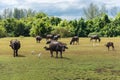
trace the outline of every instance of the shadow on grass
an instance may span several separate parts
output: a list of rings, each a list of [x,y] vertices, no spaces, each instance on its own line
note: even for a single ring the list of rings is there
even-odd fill
[[[70,58],[64,57],[60,58],[62,57],[59,57],[55,59],[60,59],[71,60]]]
[[[19,57],[25,57],[27,56],[21,55],[16,56]]]

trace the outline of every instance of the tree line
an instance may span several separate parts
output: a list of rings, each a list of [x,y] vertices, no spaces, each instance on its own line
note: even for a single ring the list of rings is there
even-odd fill
[[[48,16],[46,13],[42,12],[37,12],[31,9],[25,10],[27,9],[20,9],[16,8],[13,10],[12,10],[8,8],[3,11],[4,13],[0,15],[0,37],[4,37],[8,36],[12,37],[25,36],[33,36],[40,35],[43,37],[44,37],[48,34],[59,34],[63,37],[70,37],[76,35],[80,37],[87,37],[88,35],[97,34],[104,37],[115,37],[120,35],[120,13],[119,13],[113,18],[109,18],[109,16],[104,12],[105,10],[105,8],[100,9],[100,11],[98,11],[98,9],[95,4],[90,4],[90,6],[86,9],[84,9],[84,12],[86,16],[86,18],[82,18],[75,20],[77,19],[72,20],[60,19],[62,18],[52,16]],[[89,8],[91,9],[88,9]],[[99,12],[101,13],[98,13]]]

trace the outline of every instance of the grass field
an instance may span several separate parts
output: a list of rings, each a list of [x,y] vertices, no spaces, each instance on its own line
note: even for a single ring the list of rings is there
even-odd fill
[[[17,38],[1,38],[0,41],[0,80],[120,80],[120,38],[102,38],[102,39],[101,43],[97,43],[91,42],[90,43],[89,38],[80,38],[80,44],[78,45],[69,45],[70,39],[72,38],[63,38],[59,40],[62,42],[67,43],[67,45],[69,49],[67,50],[63,53],[63,58],[61,59],[62,58],[55,59],[57,58],[51,58],[50,55],[49,51],[44,50],[43,46],[49,46],[45,44],[46,42],[46,40],[44,39],[40,42],[42,43],[36,43],[34,38],[30,37],[20,37],[18,38],[21,42],[21,47],[19,51],[19,57],[13,57],[13,52],[12,50],[9,46],[9,42],[11,39],[15,39]],[[109,41],[113,41],[115,45],[115,51],[110,50],[109,52],[107,49],[104,45],[104,44]],[[40,53],[42,53],[40,57],[38,57],[39,52]],[[34,54],[31,53],[34,52]]]

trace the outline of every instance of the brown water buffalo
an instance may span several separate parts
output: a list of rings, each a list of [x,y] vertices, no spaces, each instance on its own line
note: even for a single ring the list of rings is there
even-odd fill
[[[47,50],[50,50],[51,57],[53,57],[53,53],[55,50],[56,54],[56,58],[58,58],[58,52],[60,52],[60,56],[62,59],[62,52],[66,50],[64,49],[68,49],[68,47],[66,47],[66,45],[64,43],[56,41],[52,41],[49,43],[49,47],[45,47],[47,46],[43,47]]]
[[[94,35],[90,37],[90,41],[93,40],[95,40],[96,43],[98,39],[99,43],[101,40],[99,36],[98,35]]]
[[[73,44],[73,46],[76,41],[76,44],[79,44],[79,37],[77,36],[75,36],[71,39],[70,44],[70,45]]]
[[[20,41],[19,42],[16,38],[16,40],[12,40],[10,41],[10,45],[9,45],[13,50],[14,54],[13,55],[14,57],[18,56],[18,48],[19,50],[21,46]]]
[[[42,38],[41,36],[36,36],[36,42],[39,43],[41,43],[39,42],[43,39]]]
[[[104,45],[108,48],[108,51],[111,46],[114,51],[114,43],[112,42],[106,42],[108,43]]]

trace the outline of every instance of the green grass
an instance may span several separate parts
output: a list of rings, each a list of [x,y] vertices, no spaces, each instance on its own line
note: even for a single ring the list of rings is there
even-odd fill
[[[46,40],[44,39],[40,42],[42,43],[36,43],[34,38],[30,37],[25,37],[21,38],[21,37],[18,38],[21,42],[21,48],[19,51],[19,55],[21,56],[13,58],[13,54],[12,50],[9,46],[9,42],[11,39],[15,39],[17,38],[1,38],[0,41],[0,80],[120,80],[120,48],[119,44],[120,39],[118,38],[102,38],[102,42],[100,43],[93,44],[93,42],[91,42],[90,43],[89,38],[80,38],[80,44],[78,45],[69,45],[70,39],[72,38],[63,38],[59,40],[68,44],[67,45],[69,49],[64,52],[63,55],[64,58],[60,59],[62,58],[55,59],[57,58],[51,58],[50,55],[49,51],[44,50],[43,46],[49,46],[45,44],[46,42]],[[113,41],[115,44],[115,51],[110,50],[109,52],[106,47],[103,45],[108,41]],[[42,53],[40,57],[38,57],[39,52],[40,53]],[[34,51],[34,53],[32,56],[32,51]]]

